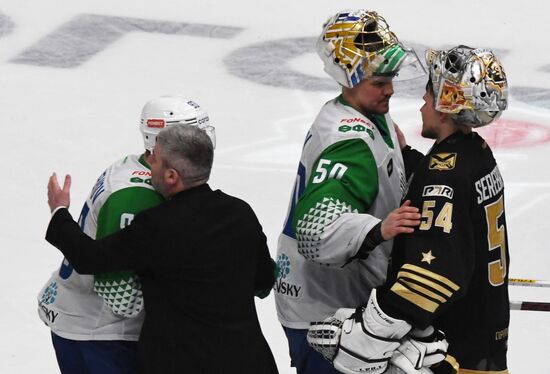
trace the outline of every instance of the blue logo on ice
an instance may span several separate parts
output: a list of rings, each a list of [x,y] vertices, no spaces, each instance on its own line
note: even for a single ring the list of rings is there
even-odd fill
[[[55,301],[57,294],[57,283],[55,282],[51,282],[46,289],[43,294],[41,300],[41,304],[43,304],[47,305],[51,304]]]
[[[286,254],[282,254],[278,256],[277,263],[277,270],[278,278],[285,279],[290,272],[290,260]]]

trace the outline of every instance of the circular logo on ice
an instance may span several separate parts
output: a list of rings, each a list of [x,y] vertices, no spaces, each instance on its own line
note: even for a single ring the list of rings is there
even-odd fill
[[[283,279],[285,279],[290,272],[290,260],[286,254],[282,254],[278,256],[277,260],[278,274],[278,278]]]
[[[51,304],[55,301],[57,294],[57,282],[53,282],[48,285],[42,296],[41,303],[47,305]]]
[[[475,129],[489,145],[494,150],[499,149],[523,148],[550,143],[550,127],[542,124],[508,119],[498,119],[491,125]],[[417,132],[418,136],[421,137],[420,132]]]
[[[550,128],[544,125],[530,122],[505,119],[498,119],[493,126],[482,127],[476,130],[487,142],[492,149],[505,148],[530,147],[536,145],[550,143]]]

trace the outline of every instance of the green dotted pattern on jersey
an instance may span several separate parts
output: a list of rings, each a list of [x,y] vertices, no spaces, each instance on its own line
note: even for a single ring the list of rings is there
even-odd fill
[[[358,213],[357,209],[353,209],[351,205],[337,199],[331,198],[323,198],[322,202],[318,203],[305,214],[302,219],[298,220],[296,227],[296,232],[298,247],[298,252],[308,259],[313,260],[319,257],[317,246],[325,227],[341,215],[345,213]]]
[[[130,222],[123,222],[124,215],[133,215],[159,204],[164,200],[160,194],[149,188],[135,186],[119,190],[113,193],[104,204],[99,212],[96,238],[99,239],[117,231],[126,226]],[[136,273],[128,272],[107,273],[95,275],[94,282],[94,291],[102,297],[113,313],[122,317],[134,317],[144,308],[143,296],[140,282]]]
[[[141,288],[141,284],[137,275],[131,272],[125,272],[123,273],[103,274],[95,276],[94,287],[94,291],[104,299],[104,301],[115,314],[124,317],[132,317],[138,314],[144,308],[143,295]]]

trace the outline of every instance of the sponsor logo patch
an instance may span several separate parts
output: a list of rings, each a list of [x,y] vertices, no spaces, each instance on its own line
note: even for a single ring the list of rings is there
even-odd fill
[[[133,171],[131,175],[144,176],[152,176],[152,175],[150,171],[140,170],[135,170],[137,171]]]
[[[438,170],[442,171],[454,169],[456,163],[457,153],[439,153],[433,155],[430,157],[429,168],[431,170]]]
[[[163,119],[148,119],[147,122],[147,127],[152,128],[164,128],[165,126],[165,120]]]
[[[340,123],[344,123],[338,127],[338,131],[345,133],[350,131],[359,132],[366,132],[374,141],[374,126],[370,123],[360,118],[351,118],[347,119],[341,119]]]
[[[51,282],[45,290],[41,298],[41,304],[45,304],[47,305],[51,304],[56,301],[55,300],[57,296],[57,292],[58,288],[57,284],[54,280],[54,282]]]
[[[422,197],[432,197],[436,196],[445,197],[451,199],[452,199],[454,194],[454,190],[450,187],[445,185],[426,185],[423,190]]]
[[[206,116],[202,118],[199,118],[198,120],[198,124],[199,126],[209,123],[209,118],[210,117]]]
[[[50,324],[54,324],[56,319],[59,314],[53,310],[49,309],[45,304],[41,303],[39,303],[39,306],[44,314],[44,315]]]
[[[298,298],[301,296],[301,292],[302,286],[298,285],[288,282],[287,278],[290,274],[291,270],[291,263],[289,257],[283,253],[278,256],[277,261],[277,279],[273,287],[274,291],[280,294],[285,295],[292,298]]]
[[[187,100],[187,104],[195,108],[195,109],[199,109],[201,107],[198,104],[191,100],[189,100],[188,102]]]
[[[347,118],[341,119],[340,123],[345,123],[350,124],[359,123],[363,124],[368,127],[373,128],[373,125],[367,121],[361,118],[356,117],[354,118]]]

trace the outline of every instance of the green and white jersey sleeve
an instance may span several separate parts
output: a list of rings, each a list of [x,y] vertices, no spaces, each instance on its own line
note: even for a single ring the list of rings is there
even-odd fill
[[[341,266],[357,252],[365,236],[372,227],[379,222],[379,218],[364,213],[369,210],[378,193],[378,175],[376,161],[369,145],[362,139],[344,139],[332,144],[322,151],[312,168],[312,172],[308,178],[307,187],[297,203],[292,225],[295,229],[298,252],[307,259],[324,264]]]
[[[137,340],[144,315],[141,287],[137,276],[132,272],[104,274],[94,276],[78,274],[65,259],[59,270],[55,272],[40,293],[38,297],[40,318],[58,335],[72,340]],[[79,223],[84,232],[92,238],[100,238],[119,230],[129,224],[137,213],[163,202],[162,196],[155,191],[151,184],[151,172],[142,157],[133,155],[126,157],[110,166],[98,179],[81,211]]]
[[[109,195],[100,207],[97,216],[92,215],[89,220],[90,230],[93,231],[93,226],[96,225],[96,239],[107,236],[121,229],[130,224],[136,214],[143,210],[158,204],[162,199],[157,192],[149,188],[137,186],[119,188]],[[94,287],[95,292],[103,298],[106,305],[117,315],[124,317],[136,317],[144,308],[141,286],[138,276],[132,271],[113,273],[95,274]],[[131,183],[145,183],[150,185],[151,181],[150,171],[143,175],[130,178]]]
[[[359,249],[369,231],[399,205],[405,185],[405,175],[401,151],[393,145],[399,144],[390,116],[375,116],[368,118],[349,106],[340,97],[326,103],[315,120],[306,137],[300,161],[296,183],[291,199],[288,216],[278,244],[278,264],[281,271],[274,288],[279,318],[283,325],[293,328],[306,328],[311,321],[321,320],[332,314],[340,307],[353,307],[367,300],[371,289],[384,282],[392,241],[385,242],[374,249],[366,260],[357,260],[343,266]]]

